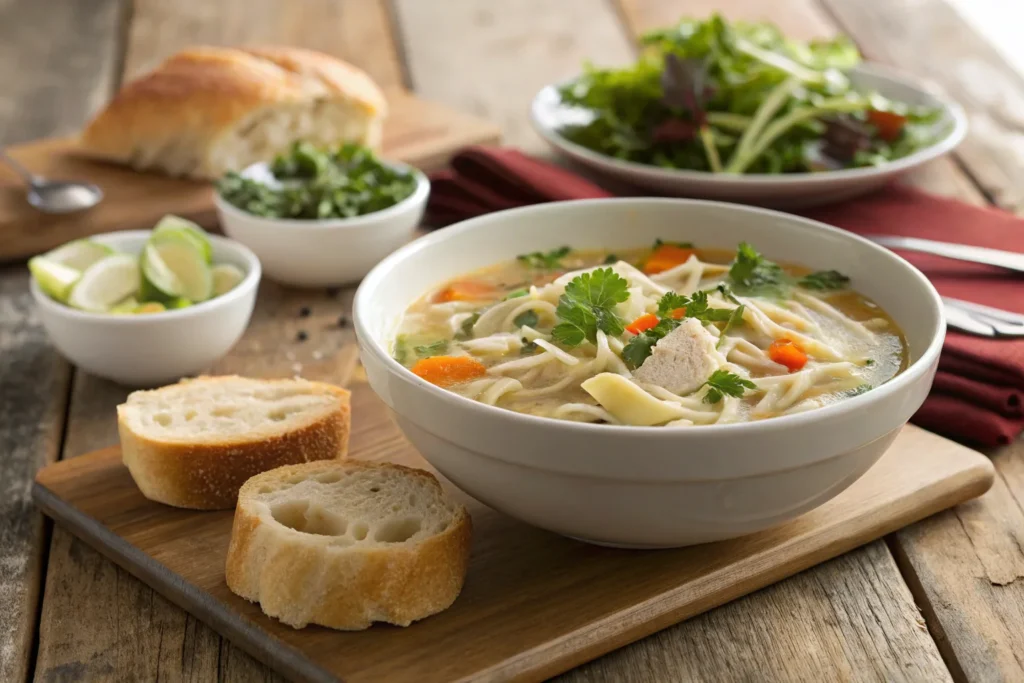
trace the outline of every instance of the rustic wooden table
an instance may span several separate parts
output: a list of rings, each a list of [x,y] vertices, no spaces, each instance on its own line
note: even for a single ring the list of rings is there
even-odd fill
[[[185,44],[272,41],[324,49],[364,67],[384,86],[399,86],[502,124],[508,142],[531,151],[542,151],[526,120],[527,103],[540,85],[574,74],[584,59],[616,64],[632,57],[635,35],[680,17],[720,10],[730,17],[770,18],[795,37],[807,38],[842,30],[852,35],[871,59],[892,63],[938,82],[968,108],[973,131],[956,156],[933,164],[909,181],[935,192],[1019,212],[1024,184],[1024,84],[995,51],[942,0],[504,0],[301,0],[0,0],[0,143],[75,131],[127,77],[140,73]],[[604,657],[565,675],[568,680],[1024,681],[1024,451],[1018,444],[992,454],[999,476],[986,496]],[[47,342],[31,303],[23,263],[0,269],[0,680],[229,681],[278,680],[273,673],[32,509],[29,483],[39,466],[116,442],[113,410],[127,391],[70,367]],[[338,371],[334,354],[353,339],[327,330],[350,303],[350,295],[299,294],[266,283],[249,333],[215,371],[289,376],[297,362],[307,377],[331,379]],[[300,327],[311,334],[304,344],[294,341]],[[314,313],[301,321],[296,312],[305,305]]]

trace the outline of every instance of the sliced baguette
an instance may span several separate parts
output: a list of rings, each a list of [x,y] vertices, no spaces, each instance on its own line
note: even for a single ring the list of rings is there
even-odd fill
[[[253,477],[240,490],[226,565],[226,584],[235,594],[261,605],[262,611],[297,629],[311,623],[342,630],[361,630],[378,621],[404,626],[450,607],[461,591],[469,559],[471,522],[465,508],[449,499],[432,474],[398,465],[347,460],[317,462],[282,467]]]
[[[234,507],[239,488],[251,476],[282,465],[346,457],[350,426],[349,391],[331,385],[297,379],[281,380],[261,380],[228,376],[198,378],[154,390],[133,392],[118,409],[118,426],[124,462],[143,494],[152,500],[178,507],[197,509],[222,509]]]

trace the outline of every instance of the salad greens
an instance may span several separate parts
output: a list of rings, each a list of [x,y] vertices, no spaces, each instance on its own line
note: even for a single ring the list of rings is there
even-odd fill
[[[780,174],[879,165],[907,155],[930,143],[936,136],[939,110],[909,106],[874,93],[855,90],[844,72],[861,62],[857,48],[846,38],[805,42],[787,39],[770,23],[726,22],[720,15],[702,21],[687,19],[673,27],[649,33],[643,37],[644,53],[636,64],[626,68],[602,69],[588,65],[581,78],[559,88],[562,104],[591,112],[590,122],[564,126],[559,132],[569,140],[598,153],[628,161],[668,168],[730,173]]]
[[[413,174],[394,169],[380,162],[369,148],[353,144],[345,144],[335,151],[319,149],[307,142],[296,142],[288,153],[277,157],[269,166],[274,180],[268,183],[230,171],[217,182],[217,190],[226,201],[246,212],[266,218],[309,219],[349,218],[384,210],[402,201],[414,193],[418,182]]]

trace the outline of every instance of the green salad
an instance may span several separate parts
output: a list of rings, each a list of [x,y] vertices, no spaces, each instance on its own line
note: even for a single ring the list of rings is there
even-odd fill
[[[879,165],[907,155],[933,142],[943,131],[937,131],[941,110],[916,107],[854,88],[845,73],[862,60],[857,48],[846,38],[806,42],[787,39],[775,26],[765,23],[729,22],[714,14],[707,21],[684,20],[674,27],[652,32],[643,37],[644,53],[634,66],[618,69],[600,69],[588,65],[582,77],[559,88],[561,104],[590,112],[589,120],[561,127],[558,133],[576,144],[614,158],[666,168],[737,174],[774,174],[819,171]]]
[[[270,175],[265,178],[247,177],[235,172],[228,172],[217,184],[217,190],[226,201],[246,212],[265,218],[308,219],[350,218],[387,209],[412,195],[417,185],[416,177],[411,173],[398,170],[382,163],[369,148],[348,143],[335,150],[320,149],[306,142],[297,142],[287,154],[279,155],[269,166]]]

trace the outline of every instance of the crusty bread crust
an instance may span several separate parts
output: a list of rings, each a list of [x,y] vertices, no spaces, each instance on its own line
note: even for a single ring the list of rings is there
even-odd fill
[[[86,154],[144,169],[151,168],[198,178],[216,178],[226,169],[210,157],[219,141],[247,118],[258,126],[260,120],[251,118],[273,106],[311,104],[317,101],[344,101],[366,119],[368,128],[359,142],[373,146],[380,138],[380,122],[387,110],[384,94],[366,73],[345,62],[325,54],[293,47],[253,47],[249,48],[193,47],[173,55],[156,69],[126,84],[84,130],[79,141],[80,150]],[[167,167],[171,158],[174,168]]]
[[[142,435],[133,430],[125,418],[125,405],[118,406],[118,426],[123,460],[143,494],[149,499],[176,507],[205,510],[234,508],[239,489],[252,476],[281,466],[318,460],[343,459],[347,455],[351,416],[350,395],[347,390],[325,383],[309,383],[336,394],[339,400],[338,409],[301,427],[270,435],[261,435],[257,438],[241,436],[214,442],[189,443],[178,440],[156,440]],[[192,382],[214,382],[219,379],[203,377]]]
[[[389,468],[410,477],[421,477],[445,495],[436,479],[427,472],[388,463],[371,463],[348,460],[343,463],[323,462],[286,467],[254,477],[242,487],[235,514],[225,573],[228,587],[242,598],[259,603],[264,612],[298,629],[311,623],[341,630],[362,630],[379,621],[404,626],[449,608],[461,592],[469,562],[471,539],[471,519],[464,507],[456,504],[454,521],[441,532],[411,545],[403,543],[391,546],[331,548],[331,537],[303,533],[280,525],[271,516],[266,505],[255,500],[256,492],[268,482],[298,474],[312,476],[326,471]]]

